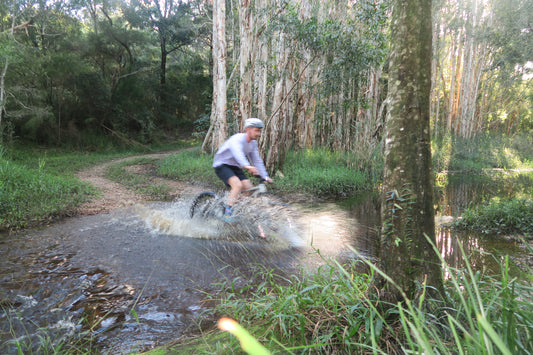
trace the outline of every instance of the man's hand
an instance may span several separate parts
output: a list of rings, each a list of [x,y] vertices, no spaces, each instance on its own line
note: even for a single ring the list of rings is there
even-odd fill
[[[248,165],[250,166],[244,166],[244,170],[245,168],[250,174],[255,175],[259,175],[259,173],[256,167],[254,166]]]
[[[269,177],[268,176],[265,180],[267,183],[272,184],[273,184],[273,180]]]

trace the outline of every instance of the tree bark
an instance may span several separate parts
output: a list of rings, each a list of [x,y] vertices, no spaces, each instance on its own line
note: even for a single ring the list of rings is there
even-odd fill
[[[220,147],[227,138],[227,122],[226,117],[227,99],[226,76],[226,59],[225,20],[225,0],[215,0],[213,3],[213,80],[213,94],[211,116],[210,120],[211,125],[202,145],[202,151],[213,153]]]
[[[5,109],[5,76],[6,76],[9,65],[9,58],[5,57],[5,63],[2,69],[2,72],[0,76],[0,145],[3,144],[3,117]]]
[[[253,73],[252,62],[253,29],[252,2],[251,0],[240,0],[239,13],[240,43],[240,92],[239,107],[240,125],[242,126],[244,120],[251,117],[252,111],[252,85],[253,81],[252,76]]]
[[[431,243],[435,244],[435,234],[429,122],[430,106],[432,36],[431,13],[431,0],[396,0],[393,5],[391,33],[392,37],[390,61],[389,102],[389,110],[386,121],[385,167],[382,196],[381,259],[384,272],[392,279],[393,283],[382,280],[375,280],[394,301],[417,296],[421,285],[433,287],[427,290],[442,291],[442,278],[438,256],[433,249]]]

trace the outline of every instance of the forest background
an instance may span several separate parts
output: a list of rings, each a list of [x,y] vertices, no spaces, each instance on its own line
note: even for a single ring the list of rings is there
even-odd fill
[[[342,2],[334,1],[175,1],[101,1],[97,0],[29,1],[11,0],[0,3],[0,142],[5,146],[17,142],[33,142],[44,145],[96,150],[116,142],[134,145],[146,145],[195,135],[204,141],[203,150],[212,153],[229,134],[238,131],[244,117],[257,116],[267,123],[260,142],[270,172],[282,169],[287,151],[321,146],[334,151],[353,152],[358,156],[356,168],[365,168],[382,155],[382,132],[387,106],[389,1],[371,0]],[[488,130],[511,135],[530,131],[533,125],[531,79],[533,52],[533,0],[442,0],[433,2],[433,40],[431,114],[432,141],[441,143],[456,136],[468,139]]]
[[[202,143],[202,151],[212,154],[226,137],[240,130],[243,119],[255,115],[267,123],[259,143],[269,171],[279,177],[291,167],[285,160],[299,161],[297,153],[310,151],[322,160],[324,152],[340,154],[351,179],[360,171],[383,172],[385,118],[389,111],[390,35],[391,1],[230,1],[103,1],[83,0],[61,1],[8,1],[0,3],[0,223],[5,229],[30,225],[16,223],[49,213],[38,204],[33,210],[26,205],[27,197],[45,202],[54,199],[64,216],[67,203],[78,204],[81,200],[65,201],[65,195],[85,195],[84,189],[69,180],[48,179],[44,167],[46,160],[39,158],[37,170],[31,172],[22,163],[19,167],[15,150],[30,146],[58,147],[77,152],[114,150],[118,145],[145,149],[187,138]],[[451,159],[466,153],[457,143],[472,141],[490,132],[490,139],[500,135],[516,144],[512,153],[500,148],[498,153],[511,160],[516,153],[531,165],[533,27],[533,0],[433,0],[430,117],[434,173],[454,168]],[[212,175],[209,154],[192,155]],[[338,175],[329,162],[320,166],[317,178],[323,180],[329,169]],[[79,162],[79,156],[64,155],[72,170]],[[180,155],[171,170],[191,164]],[[477,160],[481,160],[488,151],[480,151]],[[66,174],[64,166],[53,174]],[[58,216],[56,205],[49,215]],[[12,191],[24,191],[24,199]],[[342,186],[341,193],[352,192]],[[506,164],[492,166],[508,168]]]

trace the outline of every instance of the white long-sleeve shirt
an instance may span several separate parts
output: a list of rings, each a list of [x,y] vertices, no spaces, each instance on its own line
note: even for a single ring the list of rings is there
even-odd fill
[[[236,166],[242,168],[245,166],[252,165],[257,168],[261,178],[265,179],[268,178],[268,174],[265,168],[264,163],[259,154],[258,149],[258,145],[256,140],[247,141],[245,133],[237,133],[230,137],[219,149],[215,155],[214,159],[213,168],[224,164],[232,166]]]

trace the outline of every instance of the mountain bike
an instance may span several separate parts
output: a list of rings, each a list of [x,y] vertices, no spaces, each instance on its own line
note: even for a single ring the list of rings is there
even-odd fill
[[[249,189],[241,191],[241,194],[248,194],[248,196],[241,196],[239,201],[234,207],[234,211],[233,222],[229,223],[223,221],[225,205],[225,196],[222,196],[213,191],[203,191],[194,198],[189,211],[190,218],[207,221],[218,221],[225,231],[231,233],[234,239],[254,239],[271,240],[287,234],[296,234],[295,229],[295,224],[292,222],[294,213],[293,209],[287,204],[266,196],[268,191],[264,181],[260,181],[259,184]]]
[[[190,217],[193,218],[198,217],[207,219],[212,218],[221,219],[223,216],[225,207],[224,198],[212,191],[204,191],[195,197],[190,208]],[[241,191],[241,194],[250,193],[250,196],[254,198],[261,194],[267,193],[267,189],[263,180],[259,184],[249,189]]]

